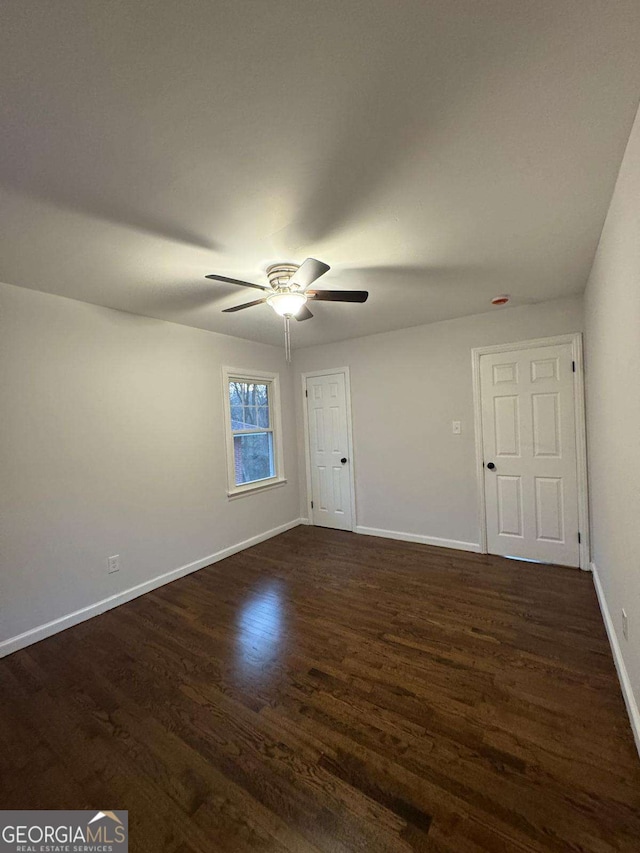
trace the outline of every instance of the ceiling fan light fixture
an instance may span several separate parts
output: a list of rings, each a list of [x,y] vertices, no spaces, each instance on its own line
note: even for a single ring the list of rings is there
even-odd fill
[[[295,316],[305,304],[307,301],[307,296],[301,292],[289,291],[291,292],[283,292],[275,293],[267,297],[267,302],[278,315],[285,317]]]

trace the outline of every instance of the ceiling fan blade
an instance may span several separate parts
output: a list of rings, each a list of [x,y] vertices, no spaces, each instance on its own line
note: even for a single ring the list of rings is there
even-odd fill
[[[254,288],[266,291],[272,289],[263,285],[251,283],[224,276],[213,274],[211,274],[204,277],[208,279]]]
[[[313,315],[306,305],[303,305],[299,312],[295,316],[296,320],[301,321],[309,319],[313,317]]]
[[[227,313],[236,312],[260,304],[267,302],[266,298],[262,298],[246,303],[236,306],[231,307],[226,309],[223,309],[223,313]]]
[[[307,258],[298,269],[288,283],[289,286],[295,285],[304,290],[329,270],[330,266],[313,258]]]
[[[369,295],[367,291],[345,291],[323,290],[315,290],[313,291],[308,291],[306,295],[310,299],[321,301],[332,301],[358,303],[363,303],[367,301]]]

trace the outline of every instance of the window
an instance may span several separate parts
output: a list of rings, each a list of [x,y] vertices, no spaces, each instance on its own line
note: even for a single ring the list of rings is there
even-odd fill
[[[228,495],[232,497],[285,482],[282,465],[281,428],[278,375],[259,372],[236,371],[225,367],[223,373],[227,433]]]

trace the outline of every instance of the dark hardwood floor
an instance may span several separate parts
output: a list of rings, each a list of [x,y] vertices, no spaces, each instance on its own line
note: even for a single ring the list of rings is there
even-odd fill
[[[575,570],[529,564],[302,526],[0,661],[0,807],[5,808],[59,808],[128,809],[132,851],[199,853],[217,851],[308,851],[382,853],[417,850],[463,853],[522,851],[640,851],[640,768],[590,576]]]

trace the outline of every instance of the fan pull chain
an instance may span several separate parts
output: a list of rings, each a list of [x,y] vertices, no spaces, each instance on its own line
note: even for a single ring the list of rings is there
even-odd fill
[[[291,363],[291,348],[290,325],[290,316],[286,315],[284,317],[285,343],[285,356],[287,363]]]

